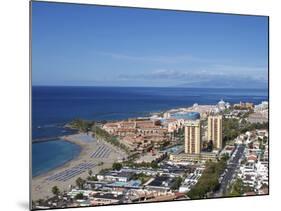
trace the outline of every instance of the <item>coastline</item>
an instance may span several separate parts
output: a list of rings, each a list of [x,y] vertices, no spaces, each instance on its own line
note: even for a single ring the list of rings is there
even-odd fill
[[[84,133],[71,134],[73,135],[62,136],[59,138],[63,141],[69,142],[77,145],[80,147],[80,151],[79,155],[59,166],[47,172],[45,172],[36,176],[32,177],[31,187],[32,189],[32,198],[34,201],[40,199],[45,199],[54,195],[51,190],[53,186],[57,186],[61,191],[67,191],[71,185],[75,185],[75,180],[79,177],[85,179],[88,175],[88,171],[83,172],[75,177],[71,178],[66,181],[50,181],[49,178],[64,171],[74,168],[78,165],[85,163],[93,163],[96,165],[91,168],[93,174],[97,174],[101,169],[106,168],[110,168],[114,162],[118,160],[122,156],[126,156],[125,153],[121,154],[120,150],[115,147],[108,144],[102,141],[93,139],[91,135],[92,134],[88,135]],[[111,148],[110,158],[92,158],[90,155],[101,146],[103,146]],[[89,138],[89,141],[83,139],[86,137]],[[98,165],[102,162],[102,165]]]
[[[56,167],[48,171],[33,177],[31,181],[31,197],[33,201],[40,199],[47,199],[53,196],[52,191],[52,187],[57,186],[61,192],[68,192],[72,187],[76,185],[76,180],[79,176],[80,178],[85,179],[89,176],[87,171],[92,170],[92,174],[96,174],[100,172],[100,170],[107,168],[111,168],[113,163],[125,157],[126,157],[126,153],[121,151],[120,149],[104,141],[94,139],[91,134],[81,133],[76,133],[57,137],[58,140],[69,142],[76,145],[80,146],[80,151],[78,155]],[[56,177],[56,175],[60,174],[66,171],[71,170],[77,167],[78,165],[83,164],[87,165],[89,163],[94,163],[95,165],[84,171],[69,178],[65,181],[57,180],[50,180],[50,177]],[[91,156],[94,152],[98,150],[100,146],[105,146],[111,148],[110,155],[107,157],[93,157]],[[89,141],[85,140],[85,136],[91,139]],[[176,110],[181,108],[174,108],[172,110]],[[98,164],[102,162],[102,166]],[[166,112],[171,110],[165,110]],[[40,141],[36,142],[40,144]],[[190,106],[186,107],[189,108]],[[73,172],[69,173],[72,174]]]
[[[32,143],[33,144],[37,144],[47,142],[57,141],[68,142],[74,144],[78,147],[79,147],[79,153],[75,156],[71,158],[64,162],[63,162],[55,167],[43,172],[38,174],[34,176],[32,174],[32,179],[34,179],[41,176],[47,176],[53,172],[53,171],[57,171],[66,166],[67,166],[68,163],[72,161],[78,160],[83,150],[83,145],[78,141],[69,140],[66,136],[59,136],[61,137],[57,137],[56,140],[41,141],[37,141]]]

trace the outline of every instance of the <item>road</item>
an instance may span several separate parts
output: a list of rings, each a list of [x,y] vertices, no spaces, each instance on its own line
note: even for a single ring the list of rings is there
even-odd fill
[[[223,177],[221,181],[220,189],[215,193],[214,192],[214,197],[220,197],[225,196],[227,189],[227,188],[233,177],[237,168],[239,167],[239,161],[240,159],[243,155],[245,148],[245,146],[243,145],[238,145],[235,151],[236,152],[235,156],[232,156],[229,161],[229,162],[225,171],[225,175]]]

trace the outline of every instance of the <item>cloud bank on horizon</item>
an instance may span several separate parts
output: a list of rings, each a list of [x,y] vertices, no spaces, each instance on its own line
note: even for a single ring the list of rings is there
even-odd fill
[[[33,2],[32,7],[32,85],[96,86],[156,86],[175,87],[254,88],[267,88],[268,84],[268,17],[256,16],[246,16],[189,12],[181,12],[143,9],[114,8],[110,7],[77,5],[54,3]]]

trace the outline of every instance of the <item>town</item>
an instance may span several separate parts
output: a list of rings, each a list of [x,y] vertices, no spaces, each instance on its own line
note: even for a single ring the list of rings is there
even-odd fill
[[[195,104],[190,107],[173,109],[160,113],[154,113],[147,117],[131,118],[119,121],[97,121],[75,120],[67,125],[76,129],[81,133],[90,136],[101,145],[90,155],[89,159],[95,159],[101,157],[109,157],[110,150],[116,149],[116,158],[110,168],[102,168],[96,175],[92,170],[96,165],[87,163],[79,165],[79,169],[67,170],[49,178],[51,179],[63,177],[64,181],[71,177],[75,176],[75,184],[69,184],[68,190],[62,190],[56,186],[51,187],[53,195],[47,198],[37,200],[32,202],[34,208],[46,208],[92,206],[133,203],[180,200],[268,194],[268,173],[269,163],[268,154],[269,138],[268,117],[269,103],[265,100],[258,105],[247,102],[241,102],[237,104],[231,104],[222,100],[215,105],[203,105]],[[88,172],[81,177],[80,172]],[[98,165],[102,166],[102,161]]]

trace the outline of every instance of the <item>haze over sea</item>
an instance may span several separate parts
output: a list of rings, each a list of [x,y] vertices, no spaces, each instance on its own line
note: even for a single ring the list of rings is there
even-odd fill
[[[57,139],[56,137],[73,133],[73,131],[63,128],[63,125],[72,120],[78,118],[90,120],[109,120],[126,119],[130,117],[135,117],[146,116],[153,112],[158,112],[167,110],[173,108],[186,107],[191,106],[195,103],[202,104],[216,104],[220,99],[232,103],[237,103],[241,101],[246,101],[258,104],[262,101],[268,100],[268,89],[233,89],[211,88],[170,88],[142,87],[71,87],[39,86],[32,86],[32,139],[52,139],[56,141],[32,144],[32,175],[36,176],[59,166],[70,160],[79,154],[80,148],[76,145],[63,141]]]

